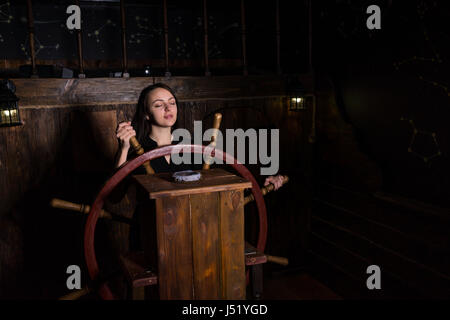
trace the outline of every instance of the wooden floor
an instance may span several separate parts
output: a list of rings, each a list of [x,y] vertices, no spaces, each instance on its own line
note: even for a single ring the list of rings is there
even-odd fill
[[[263,300],[342,300],[342,298],[306,272],[299,271],[297,272],[275,273],[266,273],[264,276],[264,287]]]

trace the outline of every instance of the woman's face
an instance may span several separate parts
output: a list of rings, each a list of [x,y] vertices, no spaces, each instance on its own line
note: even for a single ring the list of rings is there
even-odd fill
[[[174,97],[168,90],[161,88],[156,88],[149,93],[148,98],[148,104],[149,112],[154,121],[152,122],[156,125],[163,127],[172,127],[175,123],[177,119],[177,108],[176,101]]]

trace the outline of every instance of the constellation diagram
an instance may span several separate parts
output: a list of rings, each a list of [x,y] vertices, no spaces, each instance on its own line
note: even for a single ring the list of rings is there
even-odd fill
[[[336,21],[335,29],[339,35],[344,40],[349,40],[365,36],[372,38],[375,33],[373,32],[367,32],[367,30],[363,13],[365,13],[366,9],[371,3],[368,1],[336,0],[335,4],[330,4],[329,6],[321,8],[320,19],[324,21]]]
[[[183,43],[180,38],[181,37],[176,37],[175,39],[176,45],[176,49],[177,53],[176,54],[178,57],[183,56],[184,56],[189,59],[190,55],[191,54],[187,53],[187,43],[183,41]],[[170,47],[169,49],[171,51],[172,51]]]
[[[86,35],[89,37],[95,37],[97,43],[100,43],[100,35],[102,31],[105,27],[113,26],[114,28],[116,25],[116,24],[112,22],[112,21],[108,19],[105,24],[104,24],[99,28],[95,30],[93,31],[95,32],[90,32]]]
[[[426,131],[422,130],[418,130],[413,120],[407,118],[401,117],[400,120],[403,121],[408,121],[412,129],[412,134],[409,146],[408,147],[408,152],[412,154],[417,157],[421,158],[425,163],[428,163],[434,158],[442,155],[436,137],[437,136],[435,132]],[[419,151],[418,140],[420,139],[423,143],[431,143],[431,147],[428,154]]]
[[[3,23],[11,23],[11,22],[13,19],[13,17],[11,13],[10,2],[7,2],[3,4],[0,4],[0,22]]]
[[[422,76],[418,76],[419,79],[432,85],[441,89],[445,92],[447,96],[450,96],[450,94],[449,87],[448,87],[445,85],[436,81],[434,81],[426,79]]]
[[[155,35],[161,35],[162,33],[162,29],[153,27],[150,25],[150,21],[149,18],[142,17],[138,16],[135,17],[136,23],[136,25],[139,31],[131,34],[130,33],[130,37],[128,41],[131,44],[139,44],[143,42],[144,40],[155,37]]]
[[[10,2],[7,2],[3,4],[0,4],[0,23],[11,23],[13,17],[11,13]],[[0,32],[0,43],[2,43],[4,42],[4,38],[2,34]]]
[[[209,46],[208,55],[212,58],[220,55],[222,52],[219,48],[219,46],[217,42],[213,40]],[[214,16],[209,16],[208,21],[208,29],[211,30],[216,30],[217,28],[217,24],[215,20]]]
[[[41,50],[48,49],[53,49],[57,50],[60,48],[60,44],[58,43],[55,45],[43,45],[38,38],[39,37],[34,36],[35,50],[35,55],[37,56]],[[21,43],[21,49],[27,58],[30,58],[30,55],[28,50],[29,48],[29,40],[27,37],[24,43]]]
[[[423,36],[429,48],[431,49],[432,53],[431,55],[427,57],[419,56],[415,55],[411,57],[398,62],[393,63],[395,70],[399,71],[402,66],[414,63],[430,63],[436,65],[440,65],[444,62],[431,40],[424,22],[426,16],[429,11],[436,8],[437,4],[434,0],[432,3],[432,7],[430,7],[427,1],[421,0],[417,5],[417,13],[422,24],[422,30]],[[417,75],[418,79],[422,81],[432,85],[443,90],[447,96],[450,96],[450,88],[446,85],[437,81],[427,79],[421,75]]]
[[[210,58],[214,58],[214,57],[219,55],[222,53],[217,43],[215,42],[213,37],[210,37],[209,40],[210,41],[208,45],[208,55]],[[217,29],[217,25],[214,16],[210,15],[208,17],[208,28],[209,32],[210,32]],[[203,17],[198,16],[196,19],[196,23],[193,29],[196,32],[203,32]],[[201,45],[196,39],[194,42],[194,46],[196,50],[200,50],[201,49]],[[189,58],[189,53],[188,56]]]
[[[175,48],[169,47],[169,52],[174,53],[172,52],[176,51],[176,55],[177,57],[181,57],[190,58],[191,56],[191,52],[188,52],[188,45],[186,41],[182,41],[182,40],[178,35],[175,39]],[[181,16],[177,16],[172,19],[172,23],[175,25],[182,26],[184,23],[183,19]]]
[[[183,20],[181,16],[178,16],[174,18],[173,21],[174,24],[181,25],[183,24]]]

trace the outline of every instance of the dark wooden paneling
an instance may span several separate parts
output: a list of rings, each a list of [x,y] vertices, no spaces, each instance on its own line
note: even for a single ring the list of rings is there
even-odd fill
[[[243,191],[226,191],[220,193],[220,204],[219,231],[221,259],[221,299],[227,299],[236,300],[245,299],[245,278],[244,239],[244,222]]]
[[[450,278],[450,252],[448,230],[450,226],[450,216],[448,210],[394,195],[387,195],[380,192],[389,182],[378,164],[374,160],[374,156],[361,151],[365,147],[361,136],[357,136],[358,130],[350,124],[345,114],[341,113],[336,103],[336,93],[331,81],[325,77],[320,80],[318,92],[317,139],[314,168],[315,176],[314,202],[309,240],[311,271],[319,270],[320,278],[345,297],[355,298],[412,298],[431,297],[448,298],[450,294],[448,289]],[[382,277],[382,285],[386,290],[377,293],[369,292],[364,288],[366,277],[359,269],[375,263],[381,267]]]
[[[191,289],[193,285],[193,270],[191,262],[192,258],[192,240],[190,236],[191,223],[190,218],[189,196],[179,196],[173,201],[172,199],[164,198],[156,200],[157,231],[159,264],[158,268],[159,282],[160,294],[160,299],[167,299],[170,297],[173,299],[193,299],[193,293]],[[171,266],[179,266],[177,269]]]
[[[195,277],[194,278],[194,297],[201,300],[208,299],[220,299],[220,287],[216,284],[220,283],[220,274],[219,270],[220,262],[217,252],[219,252],[219,237],[218,230],[214,228],[208,228],[208,226],[218,226],[218,215],[213,213],[218,212],[219,196],[217,192],[189,196],[191,199],[191,212],[193,243],[193,265]]]
[[[379,200],[369,195],[347,192],[342,189],[324,185],[322,189],[321,198],[328,200],[319,200],[321,210],[317,212],[318,216],[334,223],[346,224],[350,230],[356,230],[370,239],[378,242],[382,245],[419,262],[432,267],[447,274],[450,269],[450,256],[447,244],[448,222],[428,214],[405,209],[395,208],[390,204]]]
[[[173,88],[177,94],[177,98],[181,101],[188,100],[200,101],[204,99],[224,99],[248,97],[285,95],[285,78],[281,76],[277,77],[271,76],[251,76],[247,77],[225,76],[216,76],[212,82],[209,78],[200,77],[144,78],[102,78],[80,79],[14,79],[17,89],[17,95],[20,99],[21,106],[40,107],[45,108],[59,106],[65,106],[82,105],[86,106],[95,105],[110,105],[120,103],[136,103],[140,92],[145,87],[156,82],[164,82]],[[304,82],[308,85],[307,77]]]
[[[426,296],[409,287],[392,275],[382,270],[381,277],[381,290],[369,290],[366,286],[366,282],[369,275],[365,273],[366,268],[371,264],[365,264],[365,260],[360,260],[347,250],[333,245],[329,240],[312,234],[311,239],[312,247],[308,254],[308,264],[310,273],[322,281],[329,288],[331,288],[345,299],[422,299]],[[348,272],[349,264],[353,262],[360,267],[357,274]],[[339,257],[334,261],[333,257]],[[345,259],[349,256],[349,260]]]
[[[345,208],[355,213],[382,225],[388,226],[397,231],[405,233],[412,237],[425,241],[427,241],[438,249],[439,245],[446,245],[440,240],[442,236],[447,236],[447,227],[450,222],[450,214],[440,216],[428,213],[420,209],[416,210],[384,201],[369,193],[357,192],[337,186],[323,183],[319,187],[319,197],[334,205]]]
[[[122,66],[122,61],[118,59],[88,60],[84,59],[84,69],[98,72],[100,70],[105,70],[120,69]],[[143,73],[143,66],[151,65],[154,70],[165,68],[165,63],[164,59],[130,59],[128,65],[130,69],[141,70]],[[74,59],[37,59],[36,61],[38,65],[55,66],[65,66],[65,67],[77,70],[79,66],[79,61]],[[237,73],[229,73],[230,68],[239,68],[241,65],[241,59],[220,59],[216,58],[209,60],[211,68],[224,69],[228,71],[226,74],[239,74]],[[183,69],[190,68],[201,69],[201,65],[200,61],[191,59],[171,59],[171,69]],[[0,68],[8,70],[18,70],[21,66],[29,64],[29,60],[11,59],[2,59],[0,62]],[[158,71],[161,75],[164,72]],[[182,74],[186,74],[185,70]]]
[[[359,268],[373,264],[379,265],[383,274],[388,273],[393,279],[387,284],[399,288],[404,287],[403,295],[407,293],[409,288],[414,288],[415,292],[427,296],[444,298],[449,296],[450,278],[448,272],[448,252],[433,252],[433,248],[427,243],[427,239],[418,239],[392,228],[388,223],[382,224],[367,218],[363,213],[357,214],[348,209],[320,200],[316,200],[313,219],[311,229],[313,233],[313,239],[311,239],[312,251],[320,256],[329,257],[335,264],[340,265],[351,275],[359,275],[362,282],[361,273],[356,270],[352,270],[352,265],[359,265]],[[359,208],[366,213],[374,209],[369,206]],[[381,212],[383,208],[380,203],[377,208]],[[355,259],[361,261],[355,264]]]

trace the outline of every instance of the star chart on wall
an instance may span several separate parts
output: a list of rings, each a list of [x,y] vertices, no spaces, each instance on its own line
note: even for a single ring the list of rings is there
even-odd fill
[[[171,48],[170,46],[169,50],[172,54],[173,51],[177,52],[174,54],[178,57],[181,57],[190,58],[191,54],[187,52],[188,48],[188,44],[184,41],[178,36],[175,39],[175,49]],[[172,19],[172,24],[182,26],[184,22],[182,17],[181,16],[177,16]]]
[[[89,37],[93,37],[95,38],[97,43],[100,43],[100,38],[102,30],[107,27],[116,27],[116,24],[112,22],[112,21],[108,19],[105,24],[104,24],[100,27],[92,32],[90,32],[86,35]]]
[[[175,40],[176,44],[175,51],[176,49],[176,53],[175,53],[177,57],[184,57],[188,58],[190,57],[190,53],[187,52],[187,43],[183,41],[182,42],[180,37],[176,37]],[[168,51],[172,53],[174,50],[171,46]]]
[[[323,7],[320,13],[320,19],[325,21],[330,20],[336,21],[336,30],[340,38],[344,40],[347,40],[364,37],[373,38],[375,33],[371,32],[367,32],[367,29],[365,21],[366,16],[365,16],[367,7],[371,4],[371,1],[363,0],[365,1],[357,0],[336,0],[334,4],[330,4],[329,6]]]
[[[433,132],[422,130],[418,130],[413,120],[401,116],[400,121],[407,121],[410,125],[412,129],[412,133],[409,146],[408,147],[408,152],[424,161],[424,163],[429,163],[433,159],[437,157],[442,155],[438,142],[436,138],[437,134]],[[425,150],[420,150],[421,148],[418,144],[419,140],[427,144],[428,153],[425,154]]]
[[[450,96],[450,94],[449,87],[446,85],[442,83],[432,80],[425,79],[423,76],[418,76],[419,79],[434,86],[435,87],[439,88],[448,96]]]
[[[13,16],[11,12],[10,2],[7,2],[3,4],[0,4],[0,23],[11,23],[13,19]]]
[[[423,38],[427,45],[428,50],[430,51],[428,56],[421,56],[415,55],[393,63],[395,70],[400,71],[402,67],[416,63],[428,63],[438,67],[443,65],[444,61],[439,53],[436,48],[430,36],[426,26],[425,21],[427,14],[429,14],[431,10],[435,9],[437,5],[436,1],[431,2],[423,0],[418,2],[417,7],[416,7],[418,16],[421,22]],[[422,81],[440,89],[444,92],[446,96],[450,96],[449,86],[437,80],[432,80],[422,75],[417,75],[417,78]]]
[[[52,49],[57,50],[60,48],[60,44],[58,43],[54,45],[45,45],[41,43],[41,42],[36,35],[34,38],[35,55],[37,57],[40,51],[46,49]],[[28,59],[31,57],[29,53],[29,40],[27,37],[23,44],[22,42],[20,45],[23,52]]]
[[[161,36],[162,32],[162,28],[156,28],[152,26],[149,18],[137,16],[135,18],[136,24],[138,31],[130,34],[128,42],[131,44],[139,44],[146,40],[151,38],[155,38],[157,36]]]
[[[180,36],[176,36],[175,39],[175,47],[169,46],[169,52],[171,56],[173,56],[185,58],[190,58],[192,54],[192,50],[190,50],[187,42],[183,40]],[[172,25],[182,27],[185,22],[181,16],[176,16],[169,20],[170,21]],[[192,29],[195,30],[195,27]],[[195,47],[195,42],[194,45]]]
[[[219,47],[215,38],[213,35],[217,28],[217,24],[214,16],[210,15],[208,17],[208,32],[209,30],[208,56],[209,58],[213,58],[219,56],[222,52]],[[195,25],[193,27],[193,31],[202,34],[203,32],[203,20],[204,20],[203,16],[197,16]],[[194,48],[198,51],[202,50],[203,43],[196,40],[194,40],[193,44]],[[177,49],[183,52],[183,48],[179,45],[177,45]],[[189,52],[187,56],[189,59]]]
[[[13,18],[12,14],[11,13],[10,2],[7,2],[3,4],[0,4],[0,23],[6,23],[10,24],[12,22]],[[0,32],[0,43],[3,43],[4,41],[4,37]],[[1,28],[0,30],[1,32]]]

